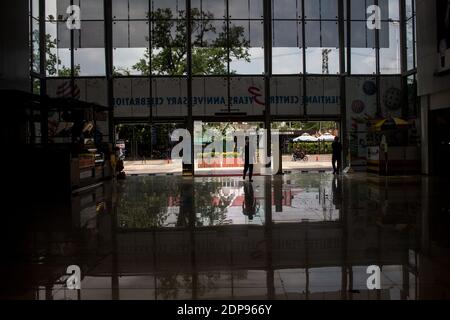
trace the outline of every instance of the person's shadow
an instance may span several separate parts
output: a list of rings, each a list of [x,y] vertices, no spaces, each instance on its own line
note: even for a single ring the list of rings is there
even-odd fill
[[[341,179],[335,176],[333,177],[332,186],[332,194],[333,204],[337,210],[341,208],[342,200],[342,183]]]
[[[253,187],[253,183],[245,183],[244,186],[244,200],[242,205],[243,213],[246,217],[247,216],[251,222],[256,214],[257,209],[257,205]]]

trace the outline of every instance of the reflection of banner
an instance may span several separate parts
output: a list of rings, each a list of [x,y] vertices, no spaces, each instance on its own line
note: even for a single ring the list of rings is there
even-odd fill
[[[76,79],[74,85],[74,98],[83,101],[98,104],[102,106],[107,106],[106,83],[106,79],[102,78],[91,78],[89,79]],[[70,79],[47,79],[47,93],[49,97],[56,98],[67,98],[72,96],[71,91]]]
[[[437,33],[438,55],[439,59],[438,66],[438,71],[442,72],[443,71],[450,70],[450,0],[436,0],[437,16]]]

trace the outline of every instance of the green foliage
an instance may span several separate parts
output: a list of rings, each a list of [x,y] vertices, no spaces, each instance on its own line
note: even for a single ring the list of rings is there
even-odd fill
[[[223,158],[238,158],[240,154],[237,152],[223,152],[222,155]],[[215,152],[207,152],[205,153],[201,153],[197,154],[198,159],[199,158],[203,157],[204,158],[215,157],[220,155],[218,153],[217,156]]]
[[[192,33],[192,72],[197,75],[222,74],[227,74],[227,62],[235,59],[249,61],[249,41],[244,38],[244,28],[240,26],[230,26],[228,36],[226,24],[219,30],[213,23],[214,14],[201,12],[197,9],[191,9],[192,21],[191,27]],[[151,13],[151,18],[158,21],[153,26],[151,44],[152,50],[147,49],[144,55],[132,68],[138,71],[143,75],[150,75],[150,57],[153,71],[155,75],[182,75],[187,73],[187,48],[186,44],[187,30],[187,24],[184,11],[179,11],[178,20],[174,20],[174,13],[169,9],[159,9]],[[204,40],[208,38],[213,38],[213,40]]]
[[[332,142],[293,142],[289,144],[289,153],[291,153],[295,150],[297,149],[302,150],[306,152],[306,154],[331,154],[332,152]]]
[[[336,129],[336,122],[332,121],[318,121],[304,122],[296,121],[294,122],[276,122],[271,125],[273,129],[288,130],[292,130],[317,131],[315,132],[324,131],[328,131]]]
[[[52,39],[52,36],[49,34],[45,34],[45,52],[46,56],[45,67],[46,75],[50,76],[71,77],[71,71],[70,67],[63,66],[61,61],[58,57],[56,53],[57,49],[57,39]],[[40,57],[39,50],[35,50],[33,54],[33,70],[39,70],[40,62]],[[32,39],[33,45],[38,46],[39,44],[39,30],[35,30],[32,34]],[[74,76],[79,76],[81,69],[79,64],[74,67]]]

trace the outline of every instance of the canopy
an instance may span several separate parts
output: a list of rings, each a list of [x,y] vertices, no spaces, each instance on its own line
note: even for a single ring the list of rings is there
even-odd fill
[[[325,134],[319,137],[318,140],[321,141],[331,142],[335,140],[335,136],[329,133],[325,133]]]
[[[374,126],[375,129],[386,129],[399,127],[404,126],[408,126],[409,124],[408,122],[400,118],[392,117],[394,118],[389,118],[383,119],[376,123]]]
[[[317,142],[318,140],[317,138],[312,136],[307,133],[305,133],[300,136],[292,140],[295,142]]]

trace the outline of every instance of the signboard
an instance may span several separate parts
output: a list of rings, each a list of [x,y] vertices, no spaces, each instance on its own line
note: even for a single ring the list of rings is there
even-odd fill
[[[278,77],[273,77],[271,80],[272,99],[271,100],[271,113],[278,115],[285,115],[300,116],[304,114],[303,101],[303,79],[299,77],[280,76]]]
[[[192,104],[194,116],[212,116],[230,113],[244,116],[264,114],[265,106],[264,77],[231,77],[228,91],[228,80],[224,77],[194,77],[192,84]],[[150,117],[150,107],[153,103],[153,117],[178,117],[187,115],[187,84],[185,78],[161,78],[152,79],[153,92],[151,98],[149,94],[149,80],[141,78],[123,78],[114,80],[114,103],[115,117]],[[276,115],[303,115],[302,77],[281,76],[272,78],[271,95],[271,114]],[[308,104],[308,113],[312,115],[340,115],[339,86],[339,77],[316,77],[308,79],[309,89],[308,94],[305,98]]]
[[[374,77],[349,77],[346,81],[347,107],[347,123],[351,164],[354,169],[365,169],[367,157],[367,124],[369,119],[373,119],[391,116],[396,117],[400,117],[402,112],[402,99],[401,78],[396,76],[386,76],[380,78],[380,114],[377,114],[377,94],[378,88]]]
[[[340,115],[340,86],[338,77],[307,77],[307,95],[306,99],[307,107],[307,115]]]

